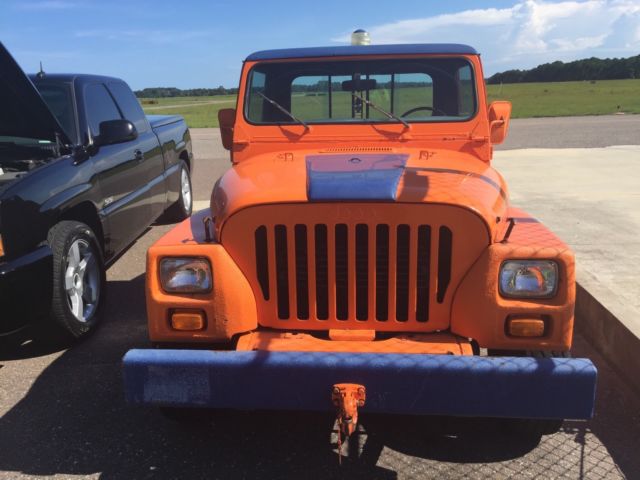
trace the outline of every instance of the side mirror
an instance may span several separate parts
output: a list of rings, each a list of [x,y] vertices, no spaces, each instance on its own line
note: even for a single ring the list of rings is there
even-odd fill
[[[226,150],[231,150],[233,145],[233,130],[235,119],[236,114],[236,110],[231,108],[223,109],[218,111],[218,117],[220,129],[221,138],[223,146]]]
[[[505,101],[496,101],[489,104],[488,115],[490,135],[490,140],[492,144],[501,144],[505,139],[507,135],[511,111],[511,102]]]
[[[94,145],[99,146],[109,145],[127,142],[135,139],[138,137],[138,133],[132,122],[124,119],[118,119],[101,122],[99,126],[100,132],[97,138],[94,139]]]

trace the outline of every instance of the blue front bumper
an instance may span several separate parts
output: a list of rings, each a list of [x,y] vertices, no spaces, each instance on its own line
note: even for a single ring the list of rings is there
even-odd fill
[[[363,384],[367,390],[367,399],[362,411],[401,414],[535,418],[558,418],[585,419],[593,416],[597,370],[589,359],[456,356],[440,355],[297,352],[177,350],[137,350],[128,351],[123,360],[126,397],[129,403],[162,406],[226,408],[245,410],[263,409],[324,411],[332,409],[331,388],[333,384],[345,382]]]

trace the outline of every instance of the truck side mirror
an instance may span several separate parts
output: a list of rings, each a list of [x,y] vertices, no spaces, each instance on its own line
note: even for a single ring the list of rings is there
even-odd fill
[[[488,114],[490,134],[490,142],[493,144],[501,144],[506,138],[508,129],[511,111],[511,102],[507,101],[494,101],[489,105]]]
[[[233,130],[235,119],[236,114],[236,110],[232,108],[225,109],[218,110],[218,117],[220,129],[221,138],[224,149],[230,150],[232,149],[233,141]]]
[[[99,126],[100,133],[94,140],[94,146],[101,146],[122,143],[134,140],[138,137],[138,133],[132,122],[124,119],[118,119],[101,122]]]

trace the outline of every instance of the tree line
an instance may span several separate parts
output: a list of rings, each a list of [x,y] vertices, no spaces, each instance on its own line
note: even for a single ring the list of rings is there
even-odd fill
[[[202,96],[209,96],[237,94],[239,88],[227,88],[220,86],[217,88],[205,88],[185,89],[181,89],[173,87],[161,87],[145,88],[134,92],[138,98],[161,98],[172,97],[193,96],[197,97]]]
[[[569,62],[557,61],[543,64],[528,70],[513,69],[497,73],[487,79],[487,84],[543,82],[582,81],[624,79],[640,78],[640,54],[627,58],[614,58],[600,59],[595,57]],[[237,94],[239,88],[227,88],[220,86],[216,88],[181,89],[173,87],[154,87],[135,91],[135,95],[139,98],[163,98],[167,97],[233,95]],[[306,85],[302,84],[294,85],[292,90],[296,92],[316,92],[323,89],[328,89],[328,82],[322,80],[316,84]],[[341,90],[341,83],[332,81],[332,90],[337,91]],[[379,84],[378,88],[390,88],[390,85]],[[408,82],[401,87],[418,86]],[[401,85],[396,84],[396,88]]]
[[[600,59],[594,57],[565,63],[561,61],[543,64],[528,70],[519,70],[515,69],[497,73],[487,79],[487,84],[514,83],[541,82],[582,81],[624,79],[640,78],[640,55],[627,58],[614,58]]]
[[[312,84],[292,84],[291,89],[292,92],[329,92],[329,82],[326,80],[321,80]],[[424,87],[431,87],[433,83],[427,82],[393,82],[393,88],[397,89],[401,88]],[[375,82],[375,89],[392,89],[392,81],[388,82]],[[331,81],[331,88],[332,92],[336,92],[343,91],[343,84],[339,81]]]

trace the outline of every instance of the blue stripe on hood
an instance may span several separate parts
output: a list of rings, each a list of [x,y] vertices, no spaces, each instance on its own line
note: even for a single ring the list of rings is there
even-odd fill
[[[399,180],[403,173],[409,156],[405,154],[357,154],[322,155],[310,155],[306,157],[308,200],[313,201],[342,200],[380,200],[395,201]]]

